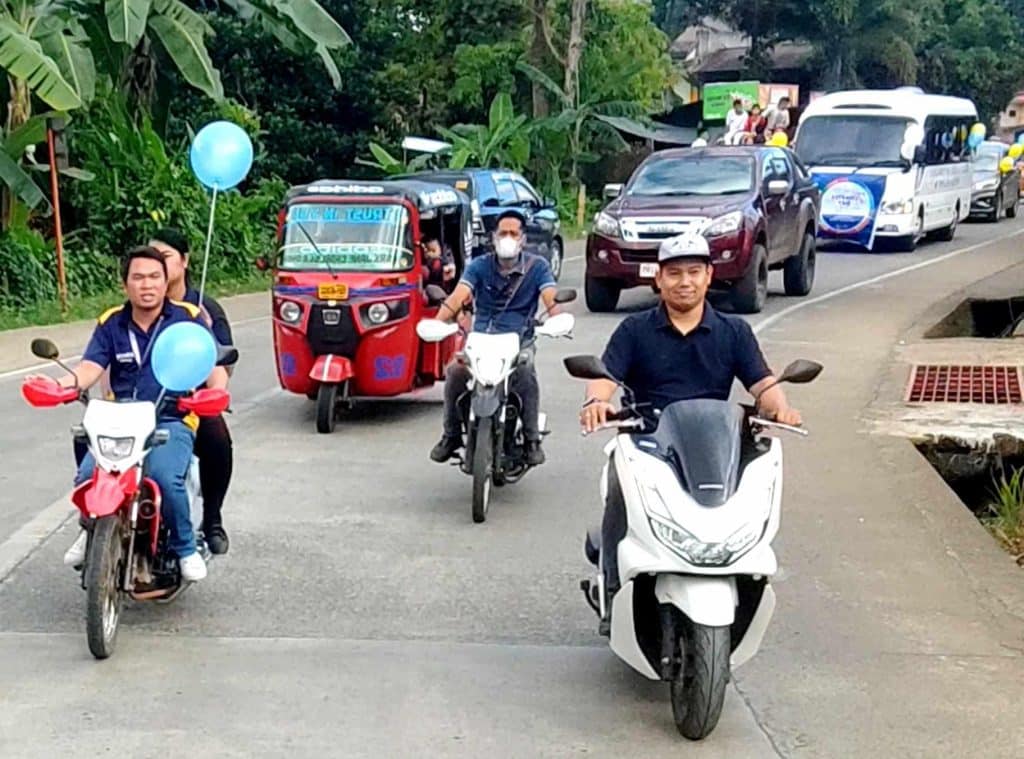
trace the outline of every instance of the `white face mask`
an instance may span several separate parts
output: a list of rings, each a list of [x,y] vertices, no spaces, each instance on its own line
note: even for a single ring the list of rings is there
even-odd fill
[[[499,258],[508,260],[515,258],[519,255],[521,249],[521,245],[520,241],[509,237],[503,237],[498,240],[496,246],[496,253]]]

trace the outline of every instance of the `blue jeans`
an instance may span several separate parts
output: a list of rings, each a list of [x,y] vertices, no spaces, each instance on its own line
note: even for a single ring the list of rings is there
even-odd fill
[[[194,432],[180,421],[159,422],[158,428],[168,430],[171,438],[164,444],[153,448],[146,458],[144,466],[147,475],[158,484],[162,495],[162,516],[169,529],[169,552],[180,558],[196,552],[196,544],[190,517],[190,512],[185,482],[192,456],[194,443]],[[77,485],[91,478],[95,464],[93,454],[87,453],[80,465],[75,481]]]

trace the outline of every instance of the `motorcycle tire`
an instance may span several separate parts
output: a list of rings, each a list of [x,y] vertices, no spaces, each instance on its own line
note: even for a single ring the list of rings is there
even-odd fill
[[[121,610],[123,605],[123,593],[120,585],[121,575],[126,561],[123,525],[120,516],[115,514],[98,520],[94,528],[85,573],[85,582],[87,594],[87,638],[90,651],[96,659],[107,659],[115,650]]]
[[[678,730],[684,737],[694,741],[703,739],[713,731],[719,721],[725,697],[726,686],[730,678],[730,630],[729,626],[717,627],[688,623],[685,637],[679,643],[683,659],[679,672],[669,685],[674,719]]]
[[[329,383],[319,385],[316,403],[316,428],[318,433],[329,434],[334,431],[336,423],[336,406],[338,390],[338,384]]]
[[[494,419],[490,417],[477,419],[476,425],[474,449],[472,455],[473,498],[472,505],[472,515],[474,523],[483,523],[486,519],[490,498],[492,482],[491,476],[493,465],[493,445],[494,441],[493,430]]]

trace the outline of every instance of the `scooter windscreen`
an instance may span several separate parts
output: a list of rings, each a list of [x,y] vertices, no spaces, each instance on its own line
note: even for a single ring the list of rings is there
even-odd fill
[[[653,436],[661,452],[676,470],[685,489],[702,506],[713,507],[722,505],[735,493],[738,482],[744,427],[744,413],[741,407],[730,402],[707,399],[677,401],[665,407],[661,414]]]

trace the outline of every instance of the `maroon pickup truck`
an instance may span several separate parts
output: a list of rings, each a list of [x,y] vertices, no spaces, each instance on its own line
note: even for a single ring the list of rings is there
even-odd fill
[[[699,227],[708,240],[714,266],[713,290],[729,290],[734,309],[744,313],[758,313],[765,306],[769,269],[783,269],[786,295],[804,296],[811,291],[814,276],[816,233],[820,202],[819,190],[799,160],[787,149],[763,146],[676,149],[654,152],[635,171],[626,185],[607,185],[604,196],[615,198],[597,217],[587,241],[585,287],[587,307],[594,312],[614,311],[622,289],[654,284],[658,248],[662,240]]]

